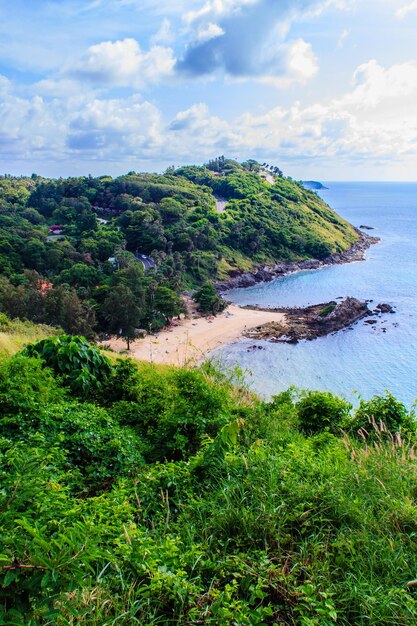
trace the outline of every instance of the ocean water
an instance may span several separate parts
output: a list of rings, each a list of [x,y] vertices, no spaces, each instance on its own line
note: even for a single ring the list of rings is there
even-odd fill
[[[341,215],[356,226],[367,225],[375,229],[369,233],[380,237],[381,241],[368,250],[365,261],[301,272],[250,288],[230,290],[225,297],[234,303],[267,306],[300,306],[324,302],[348,295],[373,301],[370,306],[388,302],[395,307],[396,313],[384,315],[374,327],[359,321],[351,330],[344,330],[333,335],[295,344],[273,344],[266,341],[240,340],[213,353],[226,365],[237,364],[247,371],[246,378],[252,389],[267,398],[294,385],[300,388],[329,390],[357,403],[359,397],[367,398],[388,390],[408,406],[412,406],[417,397],[417,183],[325,183],[330,188],[319,192],[321,197]],[[251,350],[252,345],[261,345],[263,350]]]

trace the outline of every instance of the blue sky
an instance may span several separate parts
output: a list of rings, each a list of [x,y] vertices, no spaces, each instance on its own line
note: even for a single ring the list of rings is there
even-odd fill
[[[417,0],[172,0],[158,3],[147,0],[16,0],[12,3],[0,0],[0,172],[19,174],[37,173],[49,176],[119,174],[132,170],[162,171],[170,164],[199,163],[221,154],[242,160],[252,158],[278,165],[293,178],[328,180],[417,180]]]

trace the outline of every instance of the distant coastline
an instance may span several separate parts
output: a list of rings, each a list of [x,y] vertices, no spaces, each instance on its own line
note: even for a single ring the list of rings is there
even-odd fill
[[[320,182],[311,180],[309,181],[301,181],[304,187],[310,190],[325,190],[329,188],[327,187]]]

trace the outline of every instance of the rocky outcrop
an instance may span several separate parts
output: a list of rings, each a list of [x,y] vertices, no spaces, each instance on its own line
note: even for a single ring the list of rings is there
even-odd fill
[[[380,303],[382,304],[378,304],[375,309],[375,313],[379,314],[382,313],[395,313],[394,308],[390,305],[386,303]]]
[[[379,238],[369,236],[357,230],[358,236],[358,240],[349,249],[342,253],[332,255],[321,260],[315,259],[309,259],[294,263],[289,264],[281,263],[277,263],[270,265],[256,268],[250,272],[235,272],[227,280],[216,283],[218,291],[222,293],[230,289],[251,287],[258,283],[270,281],[277,277],[303,270],[314,270],[327,265],[339,264],[353,262],[363,260],[366,250],[372,245],[378,242]]]
[[[348,297],[339,303],[334,301],[302,308],[289,309],[285,308],[275,309],[267,309],[285,314],[285,321],[270,323],[245,331],[244,336],[253,339],[266,339],[273,342],[280,342],[295,343],[302,339],[311,340],[346,328],[361,319],[372,315],[372,311],[368,307],[367,302]]]

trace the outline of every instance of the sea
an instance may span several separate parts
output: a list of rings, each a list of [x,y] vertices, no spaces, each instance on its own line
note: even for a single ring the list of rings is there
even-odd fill
[[[229,290],[225,295],[226,299],[239,305],[258,305],[262,307],[301,306],[326,302],[342,297],[350,296],[371,301],[370,307],[386,302],[395,308],[395,314],[384,314],[375,325],[368,325],[362,320],[349,329],[310,341],[302,341],[297,344],[275,344],[267,341],[243,339],[214,351],[212,356],[221,363],[221,367],[232,369],[236,365],[243,370],[246,384],[266,399],[290,387],[330,391],[347,399],[357,405],[360,400],[383,394],[388,390],[409,408],[415,403],[417,396],[417,183],[354,183],[328,182],[325,189],[317,193],[342,216],[355,226],[365,225],[374,228],[368,233],[381,239],[367,251],[365,261],[325,267],[318,270],[300,272],[249,288]]]

